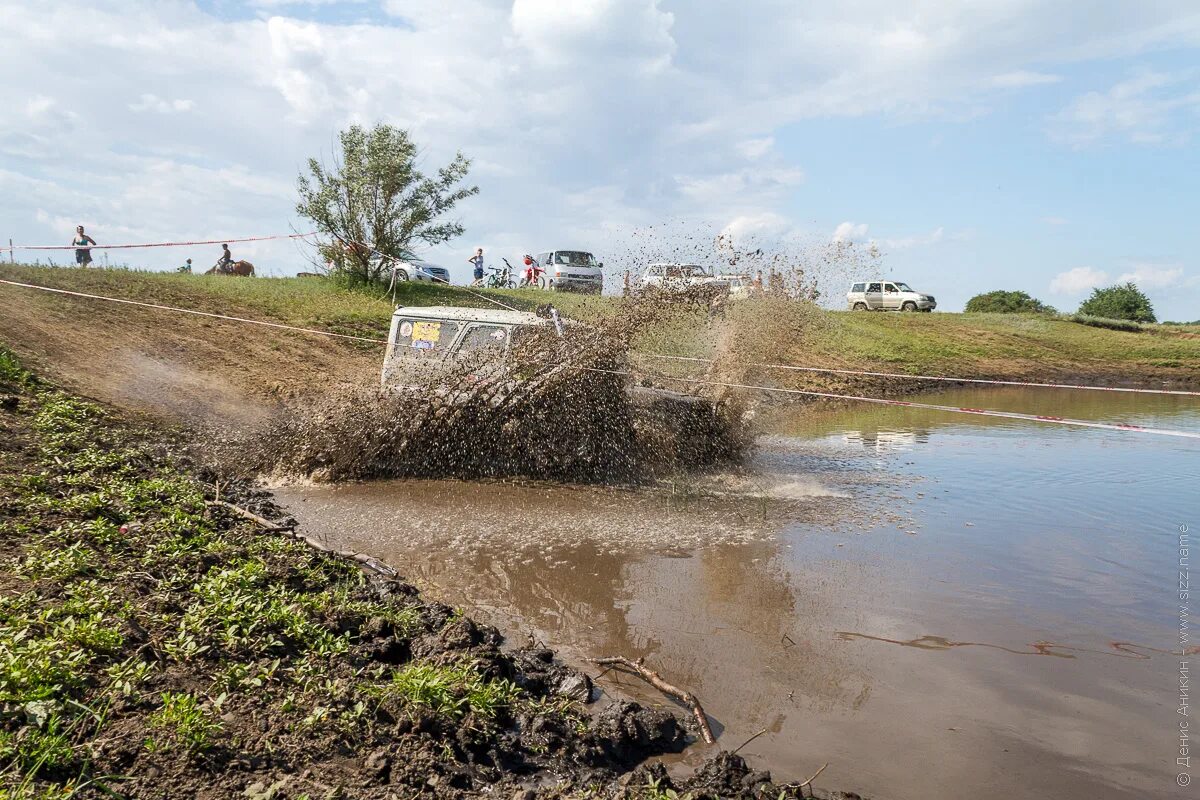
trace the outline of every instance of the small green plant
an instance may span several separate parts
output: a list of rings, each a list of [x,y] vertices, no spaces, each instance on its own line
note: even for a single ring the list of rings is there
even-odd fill
[[[201,706],[197,698],[193,694],[165,692],[162,696],[162,708],[152,714],[149,721],[152,727],[163,729],[174,742],[189,752],[195,753],[211,748],[214,742],[214,737],[223,730],[220,721],[212,718],[209,712]],[[162,743],[155,740],[152,746],[156,749],[162,749]]]
[[[32,579],[49,578],[61,581],[76,576],[94,572],[97,566],[95,555],[87,545],[79,541],[65,547],[61,547],[51,539],[38,541],[26,547],[26,557],[14,565],[14,573]]]
[[[0,346],[0,385],[7,384],[15,388],[32,388],[35,384],[34,376],[22,366],[19,360],[13,352],[6,347]]]
[[[510,707],[520,696],[520,689],[509,680],[487,681],[469,661],[447,666],[419,662],[408,665],[394,674],[391,682],[376,690],[381,697],[398,700],[414,707],[423,708],[453,719],[458,719],[470,712],[489,720],[496,718],[501,710]]]

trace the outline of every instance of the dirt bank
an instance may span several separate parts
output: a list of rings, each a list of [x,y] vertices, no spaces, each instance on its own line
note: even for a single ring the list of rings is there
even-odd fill
[[[674,785],[658,770],[631,771],[645,758],[685,747],[690,724],[670,713],[616,700],[593,711],[591,682],[540,646],[505,650],[499,633],[442,604],[426,602],[400,578],[363,571],[358,563],[317,552],[296,540],[267,533],[205,501],[208,490],[152,431],[135,431],[118,414],[40,383],[0,350],[0,559],[0,790],[13,797],[57,796],[146,798],[457,797],[508,792],[527,798],[573,794],[660,797]],[[699,796],[775,797],[800,794],[800,787],[781,787],[724,753],[677,787]],[[263,497],[244,491],[231,497],[264,513],[277,513]]]
[[[228,420],[238,423],[259,420],[282,399],[322,391],[340,384],[366,380],[378,370],[378,348],[327,338],[169,312],[25,290],[0,286],[0,340],[42,373],[75,392],[122,407],[151,412],[177,421]],[[205,292],[163,294],[151,292],[132,279],[100,281],[94,280],[80,289],[86,291],[155,302],[182,304],[189,308],[258,318],[263,315],[261,305]],[[72,273],[65,270],[9,270],[0,277],[56,279],[33,281],[73,286]],[[345,325],[317,325],[343,331]]]

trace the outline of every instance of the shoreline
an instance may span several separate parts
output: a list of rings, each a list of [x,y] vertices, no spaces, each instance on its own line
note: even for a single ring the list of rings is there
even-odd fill
[[[589,710],[591,680],[537,645],[503,649],[500,633],[441,603],[428,601],[402,579],[365,574],[358,562],[316,551],[206,503],[205,478],[175,456],[160,433],[42,382],[0,351],[0,426],[4,432],[3,506],[12,522],[3,530],[3,546],[13,570],[3,581],[3,659],[0,786],[72,790],[80,796],[164,797],[178,791],[206,797],[320,796],[336,789],[341,797],[460,797],[501,790],[526,798],[590,791],[605,797],[659,796],[668,789],[703,796],[763,797],[798,796],[809,787],[777,786],[736,756],[718,752],[687,779],[673,779],[645,758],[681,750],[694,733],[685,713],[674,715],[617,699],[597,713]],[[255,494],[227,486],[221,498],[254,506]]]

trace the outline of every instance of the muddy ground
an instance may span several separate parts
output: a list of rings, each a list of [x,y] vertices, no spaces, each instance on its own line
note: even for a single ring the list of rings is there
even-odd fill
[[[178,457],[162,433],[121,414],[59,391],[26,373],[6,350],[0,352],[0,556],[0,788],[8,797],[248,798],[468,796],[503,793],[524,798],[571,795],[666,797],[668,792],[727,797],[800,796],[806,788],[776,785],[735,756],[719,754],[688,779],[673,781],[659,767],[637,768],[646,758],[683,749],[694,737],[688,717],[615,699],[598,705],[590,678],[556,661],[553,652],[541,646],[506,647],[499,633],[444,605],[426,601],[402,578],[318,551],[281,533],[267,532],[212,502],[215,488]],[[260,491],[226,485],[223,498],[272,516],[280,513]]]

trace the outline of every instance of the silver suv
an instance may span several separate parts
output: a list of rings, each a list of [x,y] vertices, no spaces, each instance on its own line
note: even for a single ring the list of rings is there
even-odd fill
[[[848,307],[853,310],[894,311],[912,312],[919,311],[930,312],[936,308],[936,299],[931,295],[920,293],[913,290],[905,283],[897,281],[880,280],[854,283],[847,294]]]

